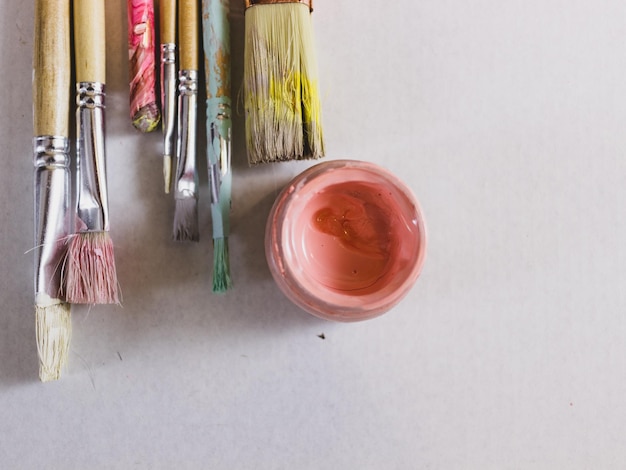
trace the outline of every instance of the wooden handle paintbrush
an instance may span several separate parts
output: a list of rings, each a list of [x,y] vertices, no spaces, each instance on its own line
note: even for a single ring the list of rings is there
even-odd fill
[[[133,126],[141,132],[150,132],[157,128],[161,115],[156,98],[156,82],[154,4],[153,0],[127,0],[129,61],[130,85],[130,115]]]
[[[77,89],[77,172],[76,197],[77,209],[76,220],[78,233],[73,236],[68,250],[67,299],[72,303],[100,304],[119,303],[117,280],[112,241],[109,235],[109,219],[104,132],[105,120],[104,112],[105,102],[105,0],[74,0],[74,34]]]
[[[161,52],[161,76],[162,127],[164,140],[163,161],[163,169],[165,193],[169,193],[172,183],[172,161],[174,154],[174,145],[176,117],[176,5],[176,0],[159,0]]]
[[[311,18],[312,5],[311,0],[245,0],[244,91],[244,108],[246,116],[246,139],[249,164],[299,159],[314,159],[324,156],[318,83],[318,75]]]
[[[211,193],[211,208],[214,250],[213,292],[223,292],[231,287],[228,241],[232,178],[231,165],[231,131],[232,127],[230,91],[231,87],[230,74],[231,62],[230,53],[229,0],[203,0],[202,5],[203,40],[205,60],[206,92],[207,96],[206,111],[207,151],[209,178]]]
[[[179,0],[178,18],[179,22],[179,48],[180,60],[178,114],[177,167],[174,198],[176,203],[173,232],[173,238],[178,241],[199,241],[197,204],[198,194],[197,188],[196,153],[197,95],[198,65],[198,0]]]
[[[36,334],[39,359],[39,376],[42,381],[58,379],[62,368],[66,364],[71,334],[70,304],[65,301],[62,286],[61,271],[66,252],[66,242],[70,232],[70,167],[69,144],[70,67],[70,25],[69,0],[37,0],[35,4],[35,28],[33,78],[34,150],[35,178],[35,245],[36,249],[35,286]]]

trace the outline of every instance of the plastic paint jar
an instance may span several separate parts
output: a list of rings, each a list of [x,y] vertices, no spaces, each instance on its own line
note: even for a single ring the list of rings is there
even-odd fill
[[[314,315],[325,319],[348,322],[373,318],[388,311],[405,296],[418,278],[425,258],[426,243],[426,228],[419,204],[409,188],[387,170],[375,164],[354,160],[332,160],[311,167],[294,178],[278,196],[268,218],[265,237],[266,258],[275,281],[284,294],[298,306]]]

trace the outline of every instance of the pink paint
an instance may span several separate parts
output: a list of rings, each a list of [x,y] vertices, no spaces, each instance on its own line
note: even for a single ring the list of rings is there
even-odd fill
[[[342,321],[355,321],[374,317],[387,311],[403,298],[419,276],[425,255],[426,235],[423,218],[417,202],[409,189],[393,175],[377,165],[353,160],[335,160],[316,165],[296,177],[277,198],[269,218],[266,233],[266,254],[271,271],[279,287],[297,305],[315,315],[323,318]]]

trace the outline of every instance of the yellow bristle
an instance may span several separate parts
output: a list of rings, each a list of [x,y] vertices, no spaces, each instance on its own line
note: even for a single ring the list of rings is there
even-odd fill
[[[318,81],[318,73],[310,11],[307,5],[296,3],[282,3],[280,4],[256,5],[246,9],[244,80],[246,123],[246,140],[250,164],[285,160],[321,158],[324,154]]]

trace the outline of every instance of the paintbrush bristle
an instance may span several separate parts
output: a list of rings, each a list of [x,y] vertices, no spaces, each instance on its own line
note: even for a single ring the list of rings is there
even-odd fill
[[[232,283],[230,275],[230,267],[228,243],[228,238],[218,238],[214,240],[214,260],[213,283],[213,292],[222,293],[232,287]]]
[[[324,153],[318,85],[318,73],[310,11],[307,5],[296,3],[279,3],[281,4],[256,5],[246,10],[245,17],[244,81],[246,124],[246,139],[249,164],[277,161],[321,158]]]
[[[173,239],[177,241],[198,241],[199,239],[197,201],[195,197],[178,198],[176,201],[173,230]]]
[[[42,382],[50,381],[59,379],[61,372],[67,361],[72,329],[71,328],[70,304],[64,302],[43,306],[35,305],[36,321],[36,339],[38,351],[39,363],[39,377]]]
[[[159,107],[155,102],[151,102],[137,111],[131,118],[133,126],[138,130],[145,133],[154,131],[160,122],[161,116]]]
[[[68,302],[80,304],[119,304],[118,285],[114,255],[113,244],[108,232],[83,232],[72,236],[68,252],[67,266],[66,295]]]
[[[170,189],[172,182],[172,157],[169,155],[164,155],[163,160],[163,165],[164,187],[165,193],[168,194],[170,193]]]

